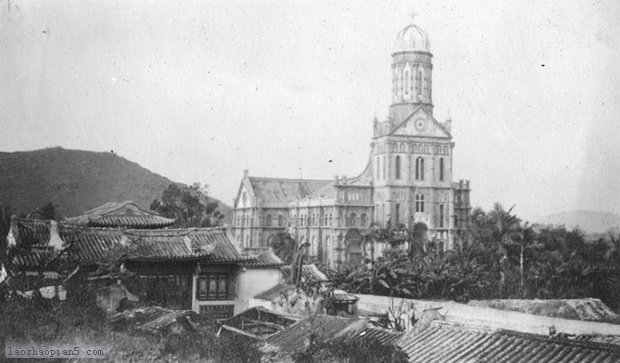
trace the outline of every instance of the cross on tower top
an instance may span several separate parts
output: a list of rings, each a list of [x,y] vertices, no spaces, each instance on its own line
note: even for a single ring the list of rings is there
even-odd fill
[[[411,18],[411,22],[413,25],[416,16],[419,15],[414,11],[412,10],[409,14],[409,15]]]

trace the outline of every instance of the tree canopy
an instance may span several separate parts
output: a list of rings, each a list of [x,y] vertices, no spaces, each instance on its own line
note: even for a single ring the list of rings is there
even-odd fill
[[[439,248],[433,248],[432,241],[427,241],[422,249],[409,232],[410,253],[396,249],[388,249],[383,257],[371,264],[355,266],[345,265],[328,273],[336,285],[353,292],[422,299],[447,299],[461,301],[472,299],[516,298],[600,298],[612,308],[620,308],[620,294],[615,287],[620,278],[620,232],[613,233],[607,238],[591,242],[586,241],[584,233],[578,229],[569,230],[562,226],[549,226],[531,225],[514,214],[514,206],[506,210],[498,203],[488,212],[476,207],[471,214],[471,224],[466,232],[463,246],[446,252]],[[404,236],[401,232],[389,231],[373,231],[369,238],[398,245]]]
[[[211,227],[220,225],[224,216],[218,208],[218,203],[208,197],[208,187],[199,183],[195,183],[190,186],[186,186],[181,184],[170,184],[167,189],[163,191],[161,198],[153,201],[150,206],[150,209],[157,212],[164,217],[171,218],[176,220],[175,226],[180,227]]]

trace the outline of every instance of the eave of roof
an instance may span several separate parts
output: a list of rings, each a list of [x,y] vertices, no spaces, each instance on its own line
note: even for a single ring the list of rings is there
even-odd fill
[[[437,321],[433,321],[427,327],[410,331],[399,340],[398,344],[408,356],[410,362],[446,363],[470,361],[474,360],[483,362],[492,361],[511,363],[516,362],[544,362],[552,360],[559,363],[596,362],[608,362],[620,360],[620,349],[606,344],[588,343],[578,342],[557,337],[552,338],[538,335],[496,330]]]

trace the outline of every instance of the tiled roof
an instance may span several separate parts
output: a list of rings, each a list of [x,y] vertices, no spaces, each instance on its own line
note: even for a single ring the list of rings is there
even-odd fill
[[[173,229],[151,230],[128,230],[127,235],[131,241],[136,243],[137,248],[131,259],[136,260],[198,260],[209,262],[233,262],[244,261],[248,259],[243,257],[231,242],[224,228],[197,228],[195,229]]]
[[[278,267],[284,265],[284,262],[269,248],[258,254],[254,255],[248,255],[249,259],[247,261],[243,262],[243,266],[250,268],[255,268]]]
[[[337,189],[335,186],[335,181],[334,183],[333,181],[329,183],[310,194],[310,198],[315,199],[317,198],[334,199],[337,197]]]
[[[336,290],[333,292],[333,296],[334,302],[339,303],[354,303],[358,301],[359,299],[358,297],[345,291],[341,290]]]
[[[72,223],[92,227],[115,227],[138,228],[160,228],[172,225],[176,221],[173,219],[165,218],[151,211],[144,210],[134,203],[130,201],[120,203],[110,202],[86,212],[82,215],[65,219],[66,223]]]
[[[222,322],[222,325],[231,327],[245,331],[255,328],[262,323],[265,323],[272,327],[274,332],[280,331],[300,320],[300,318],[296,318],[286,315],[278,314],[269,310],[259,306],[260,307],[254,307],[244,311]],[[255,336],[264,336],[269,334],[263,333]]]
[[[394,345],[403,337],[404,333],[377,327],[368,327],[360,331],[354,333],[349,336],[350,340],[373,339],[378,341],[384,345]]]
[[[461,362],[502,362],[506,363],[519,362],[554,362],[561,363],[594,362],[615,362],[620,361],[620,349],[611,345],[587,342],[582,342],[556,337],[548,337],[537,335],[498,330],[461,325],[437,321],[433,321],[426,328],[414,329],[403,336],[397,344],[407,353],[410,362],[438,363]]]
[[[155,230],[141,229],[107,229],[71,226],[58,223],[58,234],[65,244],[69,255],[83,263],[89,264],[101,260],[113,246],[126,242],[128,246],[135,246],[135,250],[130,251],[130,259],[135,260],[155,261],[174,260],[198,260],[209,263],[237,263],[254,261],[253,257],[243,257],[238,251],[224,228],[164,229]],[[21,266],[38,266],[50,252],[41,251],[41,247],[47,247],[50,239],[50,224],[44,221],[19,219],[16,225],[18,238],[20,245],[14,259],[14,264]],[[260,266],[260,261],[254,263]]]
[[[620,317],[608,307],[599,299],[587,298],[582,299],[530,300],[513,299],[495,300],[472,300],[467,305],[487,307],[502,310],[517,311],[537,315],[576,320],[593,321],[620,323]]]
[[[328,281],[327,276],[323,273],[313,264],[307,264],[302,267],[302,276],[303,280],[307,281],[318,282],[323,282]],[[288,282],[290,277],[292,267],[289,265],[281,267],[281,269],[283,280]]]
[[[24,246],[46,246],[50,238],[51,221],[47,220],[35,220],[17,219],[17,224],[19,227],[19,233],[16,237],[20,244]]]
[[[265,353],[276,352],[289,354],[306,349],[311,336],[321,340],[345,337],[349,334],[360,330],[366,327],[368,323],[367,319],[357,318],[348,318],[326,315],[314,315],[307,319],[297,322],[280,332],[270,336],[265,339],[265,345],[259,349]]]
[[[293,179],[263,178],[259,177],[248,177],[256,197],[262,202],[263,207],[287,207],[288,202],[303,198],[311,194],[331,182],[330,180],[315,180]]]

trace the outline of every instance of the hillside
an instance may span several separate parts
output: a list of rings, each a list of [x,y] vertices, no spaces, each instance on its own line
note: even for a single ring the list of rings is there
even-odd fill
[[[12,207],[14,211],[27,213],[35,210],[50,202],[54,204],[59,216],[73,216],[111,201],[120,202],[130,199],[148,210],[152,200],[161,197],[162,192],[174,181],[152,172],[131,161],[112,153],[75,150],[68,150],[57,147],[25,152],[0,153],[0,205]],[[219,201],[220,210],[226,215],[225,224],[231,219],[231,208]]]
[[[611,228],[620,227],[620,217],[618,214],[605,212],[587,211],[579,210],[581,211],[572,211],[552,214],[544,217],[538,218],[535,222],[543,224],[564,225],[568,228],[572,228],[577,226],[588,234],[605,233]]]

